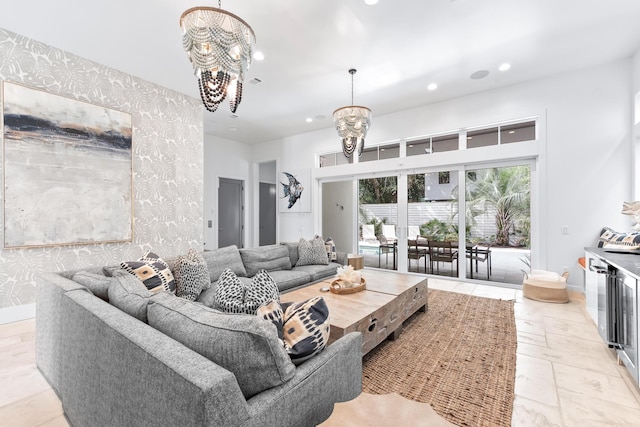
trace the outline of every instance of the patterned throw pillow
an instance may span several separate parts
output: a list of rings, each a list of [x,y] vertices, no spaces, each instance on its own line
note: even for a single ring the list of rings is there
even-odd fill
[[[191,301],[195,301],[202,291],[210,286],[210,277],[206,262],[200,253],[194,249],[189,249],[188,254],[177,256],[174,266],[173,272],[176,285],[176,295]]]
[[[632,249],[636,249],[640,248],[640,233],[636,232],[626,233],[617,232],[605,226],[601,231],[598,243],[598,247],[609,248]]]
[[[279,302],[275,300],[273,300],[260,306],[256,312],[256,315],[269,321],[273,323],[276,327],[279,339],[282,341],[282,345],[284,345],[283,336],[283,320],[284,314],[283,309]]]
[[[277,301],[272,301],[260,307],[256,314],[273,322],[278,330],[282,329],[283,344],[293,363],[298,365],[317,354],[325,348],[329,339],[330,329],[328,307],[322,297],[315,297],[301,303],[286,303],[281,306]]]
[[[322,297],[315,297],[303,302],[291,304],[284,309],[283,326],[283,333],[285,345],[285,349],[290,356],[294,364],[299,364],[320,352],[325,348],[328,341],[330,333],[329,314],[327,305]]]
[[[324,241],[321,238],[317,237],[309,241],[308,241],[303,238],[300,239],[298,246],[298,250],[299,258],[295,266],[314,265],[328,265],[329,263]]]
[[[175,295],[175,282],[174,277],[168,265],[164,260],[154,253],[149,251],[143,257],[136,261],[127,261],[120,264],[121,268],[132,274],[145,284],[148,290],[155,293],[164,290],[169,292]]]
[[[268,273],[264,270],[259,271],[252,279],[250,283],[246,286],[229,268],[221,274],[216,286],[214,301],[214,307],[228,313],[243,314],[256,314],[257,309],[264,303],[274,300],[279,301],[279,291],[275,282]]]
[[[325,240],[325,250],[326,250],[329,262],[336,261],[337,259],[337,255],[336,246],[334,241],[330,236],[329,238]]]

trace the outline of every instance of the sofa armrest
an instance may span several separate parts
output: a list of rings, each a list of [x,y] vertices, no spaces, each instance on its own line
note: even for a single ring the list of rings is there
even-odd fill
[[[133,425],[144,426],[167,425],[194,426],[213,425],[238,426],[248,419],[248,407],[233,374],[160,332],[86,292],[72,291],[64,294],[62,310],[66,314],[62,324],[64,348],[60,393],[64,409],[71,422],[77,425]]]
[[[337,251],[337,258],[334,262],[338,263],[342,265],[347,265],[348,263],[348,253],[346,252]]]
[[[287,383],[256,395],[248,401],[251,418],[245,426],[279,425],[284,426],[315,426],[328,418],[333,410],[334,403],[353,399],[360,394],[362,385],[362,360],[361,356],[362,338],[360,333],[354,331],[335,341],[322,352],[297,367],[295,376]]]

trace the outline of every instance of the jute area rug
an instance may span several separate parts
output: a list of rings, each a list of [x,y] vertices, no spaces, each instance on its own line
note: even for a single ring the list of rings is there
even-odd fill
[[[497,300],[438,290],[429,290],[427,313],[415,313],[405,324],[405,329],[396,341],[385,341],[363,358],[363,392],[374,394],[385,394],[395,392],[406,398],[430,404],[437,413],[457,426],[510,426],[513,406],[517,341],[513,301]]]

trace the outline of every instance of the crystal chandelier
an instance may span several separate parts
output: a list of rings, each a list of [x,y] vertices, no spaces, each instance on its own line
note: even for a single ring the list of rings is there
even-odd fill
[[[355,150],[358,149],[358,157],[362,154],[364,144],[364,140],[371,123],[371,110],[366,107],[353,105],[353,77],[357,69],[351,69],[348,71],[351,76],[351,101],[352,105],[339,108],[333,112],[333,119],[339,135],[342,139],[342,146],[344,155],[348,158],[351,157]]]
[[[212,112],[216,111],[220,103],[228,96],[231,112],[235,113],[242,98],[242,90],[244,73],[250,66],[252,54],[252,42],[255,42],[255,35],[251,27],[243,20],[237,16],[221,9],[219,0],[219,8],[207,7],[196,7],[186,10],[180,18],[180,25],[183,32],[183,45],[194,68],[194,72],[198,79],[200,94],[205,108]]]

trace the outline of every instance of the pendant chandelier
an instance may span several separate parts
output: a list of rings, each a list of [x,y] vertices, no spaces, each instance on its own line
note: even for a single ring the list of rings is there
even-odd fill
[[[214,112],[225,98],[229,98],[231,112],[235,113],[237,108],[241,101],[244,74],[250,65],[252,54],[252,42],[255,42],[255,35],[251,27],[243,20],[235,15],[221,9],[219,0],[219,8],[209,7],[196,7],[186,10],[180,18],[180,25],[183,32],[183,45],[194,68],[194,72],[198,79],[199,89],[203,104],[208,111]]]
[[[333,112],[333,119],[339,135],[342,139],[342,146],[344,155],[349,159],[357,148],[359,157],[362,153],[364,145],[364,140],[371,123],[371,110],[366,107],[353,105],[353,77],[357,70],[352,68],[348,71],[351,76],[351,101],[352,105],[339,108]]]

